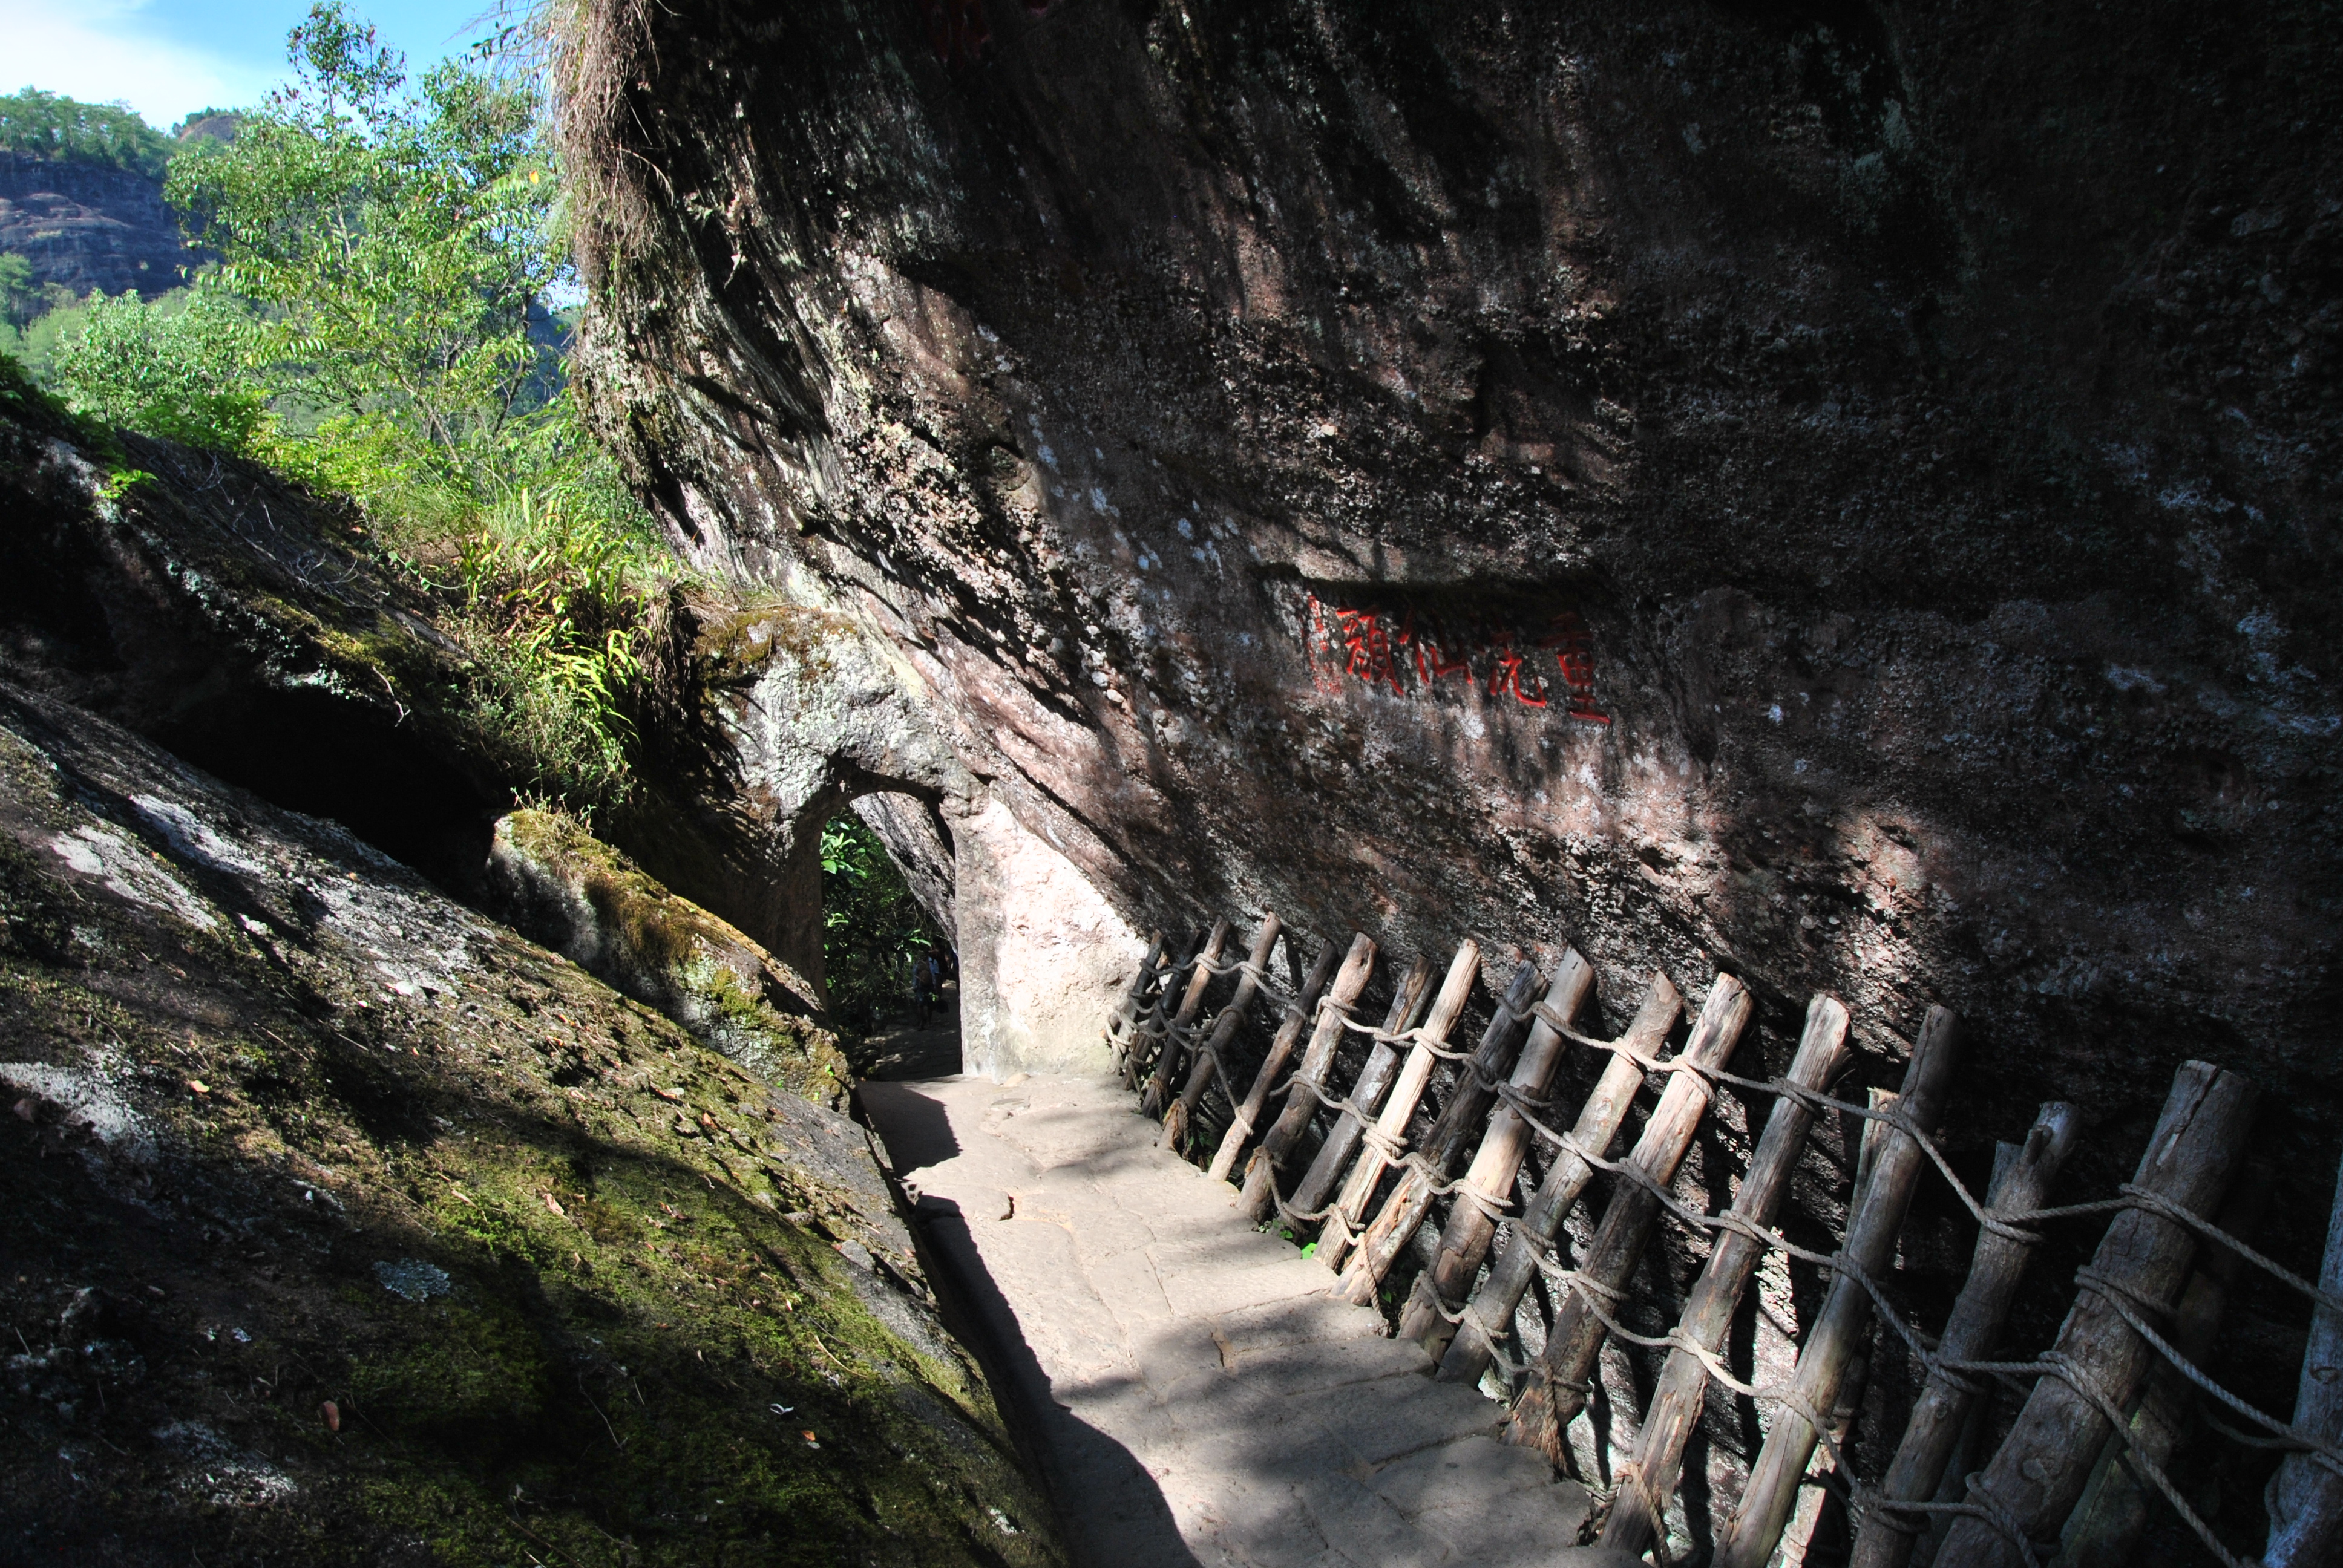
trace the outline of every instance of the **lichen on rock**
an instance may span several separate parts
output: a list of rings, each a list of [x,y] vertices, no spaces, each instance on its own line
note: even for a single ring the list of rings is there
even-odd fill
[[[517,1562],[1057,1563],[1047,1509],[1021,1473],[980,1372],[938,1322],[920,1261],[860,1127],[817,1102],[774,1086],[568,962],[466,910],[334,825],[277,809],[68,705],[0,685],[0,1200],[12,1216],[0,1310],[23,1338],[0,1367],[0,1506],[16,1551],[38,1560],[472,1563]]]
[[[565,812],[538,807],[507,814],[495,826],[487,879],[491,906],[518,930],[560,952],[618,990],[680,1023],[703,1043],[794,1092],[840,1106],[850,1083],[850,1070],[833,1036],[818,1022],[823,1005],[818,988],[729,924],[673,893]]]

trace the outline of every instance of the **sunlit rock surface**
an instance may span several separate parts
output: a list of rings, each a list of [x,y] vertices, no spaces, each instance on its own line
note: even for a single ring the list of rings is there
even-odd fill
[[[1956,1139],[2009,1135],[2053,1092],[2141,1131],[2182,1055],[2213,1056],[2284,1090],[2283,1147],[2330,1155],[2331,785],[2343,730],[2331,648],[2336,211],[2315,149],[2333,144],[2335,40],[2258,14],[1781,8],[1252,5],[993,6],[978,30],[925,24],[968,9],[830,2],[776,15],[711,2],[608,15],[572,131],[589,200],[598,404],[684,548],[702,566],[824,607],[880,639],[960,766],[1135,926],[1272,907],[1316,942],[1361,924],[1407,945],[1578,943],[1610,970],[1742,971],[1763,997],[1769,1054],[1814,987],[1845,996],[1866,1050],[1892,1056],[1931,1000],[1964,1013],[1994,1115],[1956,1114]]]
[[[1102,1069],[1109,1061],[1101,1031],[1102,1001],[1130,980],[1142,944],[1075,858],[1087,837],[1068,838],[1021,776],[982,777],[961,759],[980,753],[980,737],[952,709],[930,661],[909,656],[849,615],[783,603],[723,608],[683,600],[669,609],[656,686],[687,694],[691,710],[652,730],[650,799],[622,817],[629,837],[661,876],[733,920],[802,975],[821,975],[820,829],[829,819],[855,804],[904,868],[916,894],[959,949],[963,1023],[972,1064],[1001,1076],[1023,1069]]]
[[[767,1081],[841,1109],[851,1077],[833,1037],[815,1021],[824,1010],[817,987],[731,926],[669,890],[566,813],[527,808],[498,819],[489,849],[488,905],[514,929],[570,959],[619,991],[659,1010],[708,1045],[748,1067]]]
[[[860,1126],[750,1073],[562,959],[465,909],[330,823],[276,809],[67,705],[0,685],[0,1185],[9,1220],[0,1303],[15,1332],[0,1367],[0,1516],[14,1557],[77,1563],[239,1562],[502,1563],[528,1553],[581,1561],[1043,1564],[1062,1561],[974,1362],[941,1330],[921,1267]]]
[[[981,796],[951,833],[996,809],[1077,871],[1133,934],[1274,909],[1307,958],[1362,926],[1395,953],[1585,950],[1607,1032],[1658,966],[1696,995],[1720,967],[1744,976],[1761,1003],[1739,1070],[1780,1069],[1813,990],[1849,1003],[1863,1085],[1884,1085],[1932,1000],[1969,1024],[1946,1139],[1973,1187],[2046,1098],[2078,1102],[2089,1126],[2063,1190],[2105,1195],[2127,1177],[2178,1060],[2207,1057],[2270,1090],[2259,1146],[2284,1169],[2331,1171],[2339,1150],[2331,1000],[2343,702],[2335,688],[2338,39],[2330,15],[2187,8],[1260,4],[681,4],[585,12],[568,105],[593,304],[586,379],[643,490],[699,566],[857,624]],[[2297,1304],[2260,1295],[2233,1309],[2225,1375],[2274,1409],[2291,1400]],[[1966,1219],[1935,1186],[1917,1206],[1897,1274],[1921,1317],[1937,1322],[1966,1265]],[[2046,1243],[2010,1342],[2046,1343],[2088,1233]],[[1728,1097],[1688,1171],[1720,1206],[1746,1152],[1747,1111]],[[1845,1174],[1818,1151],[1785,1222],[1829,1248]],[[1860,1442],[1891,1444],[1916,1372],[1882,1349]],[[2318,1256],[2308,1204],[2257,1232],[2298,1268]],[[1765,1282],[1769,1326],[1795,1332],[1816,1287],[1793,1272]],[[990,1017],[970,987],[971,1062]]]

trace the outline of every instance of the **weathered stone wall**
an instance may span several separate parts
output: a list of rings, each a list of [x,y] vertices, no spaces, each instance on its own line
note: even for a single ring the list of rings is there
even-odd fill
[[[1975,1175],[2048,1097],[2081,1103],[2090,1125],[2069,1186],[2103,1194],[2127,1174],[2178,1060],[2210,1057],[2268,1085],[2267,1153],[2324,1172],[2338,1155],[2332,921],[2337,900],[2335,492],[2338,55],[2332,15],[2295,7],[1314,3],[812,4],[777,13],[705,0],[604,14],[573,127],[595,291],[590,378],[605,421],[692,559],[853,619],[918,676],[916,705],[968,774],[1139,930],[1274,908],[1311,946],[1363,925],[1396,951],[1582,946],[1617,1010],[1654,964],[1697,994],[1719,966],[1744,975],[1764,1003],[1747,1066],[1781,1064],[1810,990],[1841,994],[1877,1083],[1932,1000],[1970,1021],[1951,1135]],[[2292,1360],[2276,1302],[2241,1308],[2235,1334],[2283,1405]],[[1966,1258],[1954,1218],[1931,1216],[1906,1274],[1948,1294]],[[2316,1215],[2284,1213],[2264,1238],[2299,1265],[2317,1252]],[[930,13],[981,15],[990,40],[930,35]],[[1825,1245],[1829,1181],[1798,1193]],[[1722,1201],[1731,1137],[1701,1167]]]
[[[934,660],[906,653],[849,613],[785,604],[712,605],[682,600],[669,609],[659,646],[659,688],[685,694],[692,710],[683,722],[653,726],[648,797],[620,819],[627,839],[671,885],[694,888],[699,898],[819,986],[824,960],[820,845],[823,823],[852,805],[874,826],[960,954],[963,1019],[971,1065],[1001,1077],[1021,1070],[1104,1066],[1098,998],[1128,980],[1139,954],[1132,931],[1068,857],[1065,839],[1050,815],[1011,809],[1017,780],[987,779],[960,759],[980,752],[979,738],[944,705]]]

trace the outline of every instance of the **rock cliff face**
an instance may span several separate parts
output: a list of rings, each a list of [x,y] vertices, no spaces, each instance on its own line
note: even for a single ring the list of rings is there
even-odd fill
[[[194,267],[197,258],[186,246],[176,217],[164,200],[160,182],[136,172],[100,165],[0,152],[0,253],[20,253],[33,263],[37,280],[64,286],[78,296],[98,289],[113,295],[131,289],[151,298],[184,283],[182,269]]]
[[[622,1555],[627,1561],[1043,1564],[1062,1561],[975,1364],[947,1334],[862,1131],[845,1117],[755,1076],[566,961],[469,911],[332,824],[276,809],[83,711],[0,682],[0,1188],[12,1219],[0,1305],[21,1339],[0,1362],[0,1510],[15,1557],[138,1565],[184,1559],[427,1563]]]
[[[1764,1000],[1769,1058],[1813,988],[1845,996],[1875,1064],[1936,1000],[1972,1025],[1958,1137],[2016,1136],[2037,1098],[2076,1099],[2132,1147],[2181,1056],[2235,1064],[2278,1091],[2278,1147],[2334,1157],[2337,693],[2332,457],[2338,425],[2338,41],[2325,12],[1837,5],[929,4],[830,0],[785,12],[703,1],[590,8],[569,62],[572,165],[587,173],[593,386],[608,425],[691,558],[850,621],[952,756],[947,821],[998,811],[1138,929],[1272,907],[1315,944],[1363,925],[1397,946],[1579,944],[1609,972],[1742,973]]]

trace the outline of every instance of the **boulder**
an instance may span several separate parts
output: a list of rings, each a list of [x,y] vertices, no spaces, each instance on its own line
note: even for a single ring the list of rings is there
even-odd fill
[[[283,810],[196,769],[99,717],[9,684],[0,689],[0,1197],[12,1219],[0,1306],[24,1336],[0,1362],[0,1503],[20,1553],[59,1561],[498,1563],[517,1560],[1040,1564],[1061,1563],[1045,1503],[1022,1476],[981,1373],[938,1319],[916,1248],[860,1126],[707,1048],[666,1017],[458,903],[334,824]]]
[[[488,870],[488,907],[516,930],[566,957],[622,993],[652,1007],[690,1031],[698,1040],[775,1084],[840,1109],[851,1077],[834,1037],[818,1024],[824,1007],[819,988],[722,920],[671,892],[567,814],[546,808],[508,813],[495,824]]]

